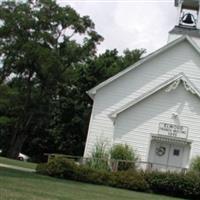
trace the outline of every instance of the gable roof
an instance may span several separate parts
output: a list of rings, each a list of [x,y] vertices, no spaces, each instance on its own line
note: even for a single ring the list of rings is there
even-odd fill
[[[88,91],[87,92],[88,95],[93,99],[97,91],[98,90],[112,82],[132,70],[146,62],[152,59],[158,55],[159,55],[169,49],[182,42],[183,41],[188,41],[188,42],[200,55],[200,50],[196,43],[192,40],[189,36],[185,35],[169,43],[163,47],[154,52],[155,53],[150,54],[134,64],[120,72],[108,79],[96,86]]]
[[[131,107],[145,99],[152,95],[158,91],[173,83],[177,81],[182,81],[185,87],[187,87],[186,90],[188,90],[194,94],[196,94],[200,99],[200,92],[195,86],[187,77],[184,73],[180,72],[182,73],[180,73],[164,82],[161,84],[157,86],[151,90],[143,94],[134,100],[126,104],[113,112],[109,115],[110,117],[110,118],[114,119],[118,116],[117,115]],[[179,82],[178,84],[175,86],[178,86]],[[171,89],[170,90],[171,92]]]

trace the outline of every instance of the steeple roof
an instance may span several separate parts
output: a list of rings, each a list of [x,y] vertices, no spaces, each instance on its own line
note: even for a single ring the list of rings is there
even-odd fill
[[[179,25],[180,26],[176,26],[168,33],[172,34],[185,35],[187,35],[191,37],[196,37],[200,38],[200,30],[196,28],[192,27],[192,28],[187,26],[183,26]]]

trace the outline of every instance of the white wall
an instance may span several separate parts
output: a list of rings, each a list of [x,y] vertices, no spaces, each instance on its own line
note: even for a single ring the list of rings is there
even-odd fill
[[[178,34],[169,34],[168,39],[168,43],[169,43],[183,36],[184,35]],[[195,41],[198,46],[200,47],[200,38],[198,37],[191,37],[193,41]]]
[[[169,34],[168,37],[168,43],[169,43],[181,37],[183,35],[175,34]]]
[[[192,144],[191,156],[198,154],[200,151],[200,136],[199,132],[200,128],[200,100],[197,96],[192,94],[188,91],[186,91],[182,84],[176,89],[170,92],[166,92],[164,89],[151,96],[139,103],[135,105],[118,115],[115,123],[114,138],[114,143],[123,143],[128,144],[134,148],[139,155],[140,158],[144,161],[148,161],[148,155],[150,142],[151,138],[151,134],[157,134],[160,121],[161,122],[180,125],[189,127],[189,135],[188,139],[195,140]],[[175,119],[171,116],[174,112],[179,113],[179,118]]]
[[[85,151],[84,156],[89,156],[97,140],[108,141],[108,144],[112,145],[114,136],[113,133],[114,128],[112,120],[110,119],[108,115],[115,110],[133,100],[142,94],[152,89],[156,86],[167,80],[173,76],[183,71],[189,79],[200,89],[200,56],[187,41],[183,41],[176,46],[168,50],[164,53],[149,61],[145,63],[126,74],[104,87],[98,90],[94,100],[93,110],[89,128]],[[141,153],[145,158],[145,152]]]

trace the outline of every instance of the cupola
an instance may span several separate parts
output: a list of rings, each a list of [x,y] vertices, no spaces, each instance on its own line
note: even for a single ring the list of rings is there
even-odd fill
[[[191,37],[193,37],[199,40],[200,40],[200,0],[175,0],[175,6],[177,9],[177,20],[175,26],[169,33],[169,37],[168,41],[170,42],[174,40],[183,35],[187,35]]]

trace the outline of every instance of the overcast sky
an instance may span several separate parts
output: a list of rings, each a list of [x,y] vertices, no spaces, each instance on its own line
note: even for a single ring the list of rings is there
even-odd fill
[[[149,53],[157,49],[166,44],[168,36],[168,31],[172,29],[176,22],[176,9],[174,6],[174,0],[123,0],[125,1],[113,0],[78,0],[80,1],[72,0],[58,0],[59,3],[64,4],[70,4],[74,8],[82,15],[89,15],[94,22],[96,27],[96,31],[101,34],[104,38],[104,42],[98,47],[100,53],[107,49],[111,49],[116,48],[120,53],[126,48],[132,49],[139,48],[146,48],[148,53]]]

